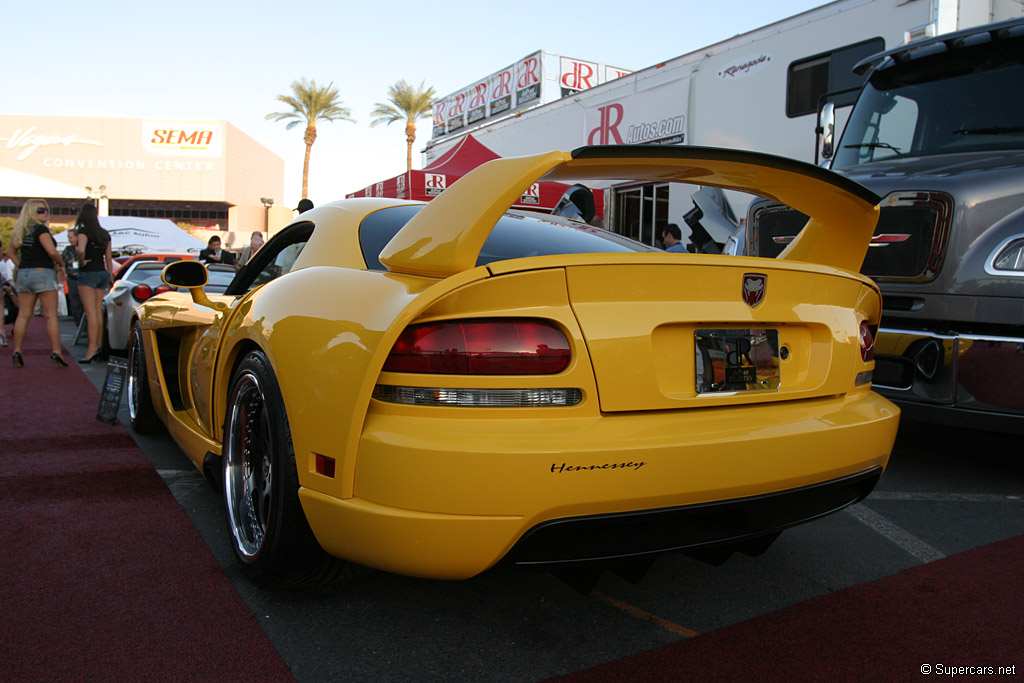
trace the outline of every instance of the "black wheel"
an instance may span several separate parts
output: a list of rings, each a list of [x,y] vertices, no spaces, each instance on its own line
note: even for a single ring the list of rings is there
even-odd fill
[[[139,322],[135,321],[132,327],[128,352],[128,366],[127,393],[130,422],[136,432],[142,434],[150,434],[160,432],[163,426],[154,408],[151,397],[144,351],[142,330]]]
[[[245,574],[256,583],[269,587],[288,588],[319,583],[335,575],[336,562],[320,548],[303,513],[298,496],[299,485],[294,450],[281,392],[267,357],[260,350],[246,354],[234,373],[228,400],[223,449],[223,491],[229,531],[234,552]]]

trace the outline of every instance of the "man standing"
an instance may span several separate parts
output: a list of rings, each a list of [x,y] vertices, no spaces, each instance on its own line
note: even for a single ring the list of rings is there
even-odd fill
[[[249,245],[243,247],[239,261],[239,266],[245,265],[258,250],[263,246],[264,242],[263,234],[257,231],[252,233]]]
[[[665,247],[665,252],[678,253],[689,253],[681,241],[681,231],[677,224],[669,223],[665,225],[661,234],[661,239]]]
[[[65,264],[67,292],[67,303],[68,311],[76,325],[80,324],[84,313],[84,308],[78,290],[78,258],[76,246],[78,234],[76,228],[68,228],[67,233],[69,244],[63,250],[61,254]]]

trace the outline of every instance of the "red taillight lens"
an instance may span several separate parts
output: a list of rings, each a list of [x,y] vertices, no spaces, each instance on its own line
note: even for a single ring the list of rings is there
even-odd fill
[[[173,288],[165,284],[158,285],[155,289],[146,284],[137,284],[132,290],[132,296],[139,301],[145,301],[152,297],[166,292],[173,291]]]
[[[570,356],[568,341],[562,332],[552,324],[536,320],[510,319],[490,319],[431,323],[411,326],[405,329],[394,345],[383,369],[387,371],[442,374],[505,375],[555,374],[568,367]]]
[[[862,359],[866,362],[871,362],[874,358],[874,333],[872,327],[866,322],[862,322],[860,326],[860,346]]]

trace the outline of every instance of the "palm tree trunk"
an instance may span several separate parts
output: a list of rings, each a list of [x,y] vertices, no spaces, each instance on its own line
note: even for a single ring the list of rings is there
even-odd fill
[[[315,122],[311,121],[307,126],[304,137],[306,147],[304,159],[302,182],[301,198],[305,199],[308,195],[308,181],[309,165],[312,145],[315,141],[317,136]]]
[[[406,130],[407,140],[407,171],[412,171],[412,150],[416,135],[416,129],[415,122],[411,120],[407,122]]]
[[[302,177],[301,198],[304,199],[308,197],[308,183],[309,165],[311,149],[311,145],[306,143],[305,148],[304,163],[302,173]]]

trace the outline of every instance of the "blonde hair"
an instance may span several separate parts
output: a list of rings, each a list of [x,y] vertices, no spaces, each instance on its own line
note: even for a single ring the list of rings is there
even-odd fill
[[[20,248],[23,242],[25,231],[30,223],[38,223],[41,221],[36,220],[37,211],[38,207],[43,206],[49,209],[47,202],[42,199],[28,199],[23,206],[19,216],[14,225],[11,242],[15,248]]]

